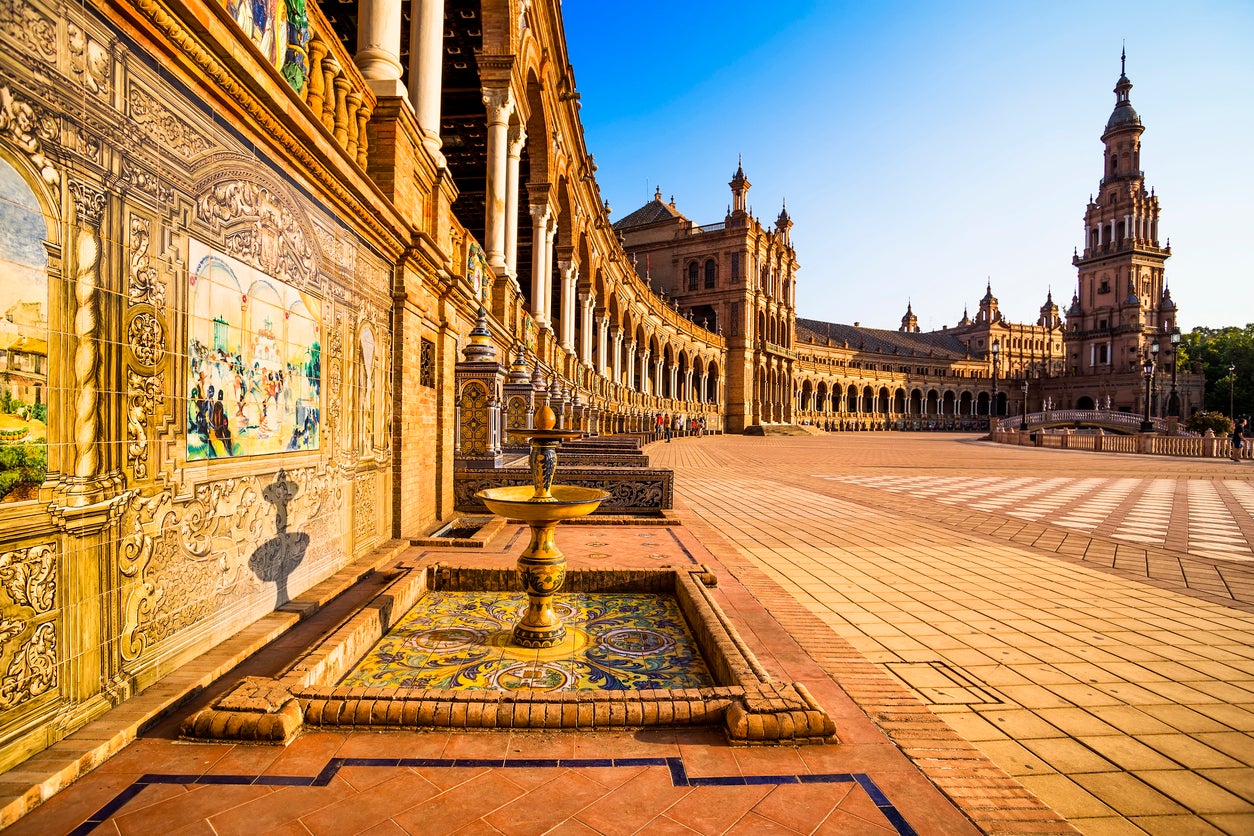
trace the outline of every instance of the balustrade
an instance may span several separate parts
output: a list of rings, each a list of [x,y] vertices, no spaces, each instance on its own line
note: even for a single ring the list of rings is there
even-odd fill
[[[367,125],[378,101],[341,42],[317,5],[312,3],[307,6],[311,34],[307,46],[309,72],[302,94],[315,119],[320,122],[350,159],[365,169],[368,157]]]

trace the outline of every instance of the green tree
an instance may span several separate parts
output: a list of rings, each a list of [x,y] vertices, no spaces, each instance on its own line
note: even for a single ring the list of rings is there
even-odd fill
[[[47,473],[47,445],[45,440],[32,442],[0,444],[0,499],[16,488],[26,486],[34,486],[42,483]]]
[[[1200,363],[1205,377],[1205,407],[1209,410],[1220,412],[1226,415],[1231,412],[1237,415],[1254,414],[1254,322],[1243,327],[1229,326],[1219,328],[1197,327],[1182,336],[1180,363]]]

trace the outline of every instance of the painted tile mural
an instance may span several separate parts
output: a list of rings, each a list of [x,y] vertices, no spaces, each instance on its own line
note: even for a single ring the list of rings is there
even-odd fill
[[[526,608],[526,596],[520,592],[429,592],[358,663],[339,684],[347,686],[390,687],[422,687],[475,690],[516,690],[525,688],[543,691],[668,689],[706,687],[714,684],[673,596],[623,593],[559,593],[553,606],[567,628],[567,639],[552,649],[527,649],[511,644],[511,630]]]
[[[47,255],[43,242],[47,237],[46,221],[34,193],[15,169],[0,158],[0,502],[11,502],[34,498],[47,472],[47,369],[49,341]]]
[[[268,62],[278,69],[294,90],[299,92],[303,87],[308,71],[307,45],[309,34],[306,0],[219,0],[244,33],[260,50]]]
[[[314,449],[319,447],[321,364],[320,327],[321,301],[195,240],[190,245],[190,282],[189,363],[187,415],[187,455],[188,461]]]

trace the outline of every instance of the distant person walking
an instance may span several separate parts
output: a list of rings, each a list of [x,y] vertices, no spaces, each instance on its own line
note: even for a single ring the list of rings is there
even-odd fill
[[[665,435],[665,439],[667,443],[671,442],[674,426],[675,419],[664,415],[661,420]]]
[[[1231,457],[1234,462],[1240,462],[1242,455],[1242,449],[1244,445],[1246,425],[1244,419],[1239,418],[1234,420],[1233,428],[1231,436]]]
[[[664,418],[663,414],[659,412],[656,416],[655,423],[655,437],[660,440],[664,434]]]

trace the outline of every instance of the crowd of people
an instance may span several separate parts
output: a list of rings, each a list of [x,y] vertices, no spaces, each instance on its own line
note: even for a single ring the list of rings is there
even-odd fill
[[[655,437],[659,440],[664,439],[669,443],[673,437],[693,436],[698,438],[703,437],[707,426],[706,418],[702,415],[690,418],[686,415],[657,413],[655,417]]]

